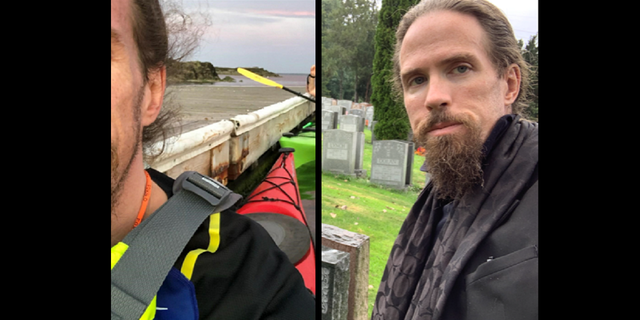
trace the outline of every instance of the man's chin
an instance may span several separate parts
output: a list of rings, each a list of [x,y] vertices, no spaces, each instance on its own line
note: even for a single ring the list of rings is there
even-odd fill
[[[483,143],[475,130],[467,128],[459,128],[454,132],[432,136],[428,134],[422,139],[426,150],[425,161],[426,159],[427,169],[438,193],[438,198],[445,198],[458,199],[471,190],[475,186],[482,183],[482,171],[481,167],[482,153],[482,147]]]

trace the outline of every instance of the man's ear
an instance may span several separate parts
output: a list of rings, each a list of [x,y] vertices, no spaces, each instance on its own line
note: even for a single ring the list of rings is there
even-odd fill
[[[162,68],[152,71],[148,75],[148,81],[145,89],[145,95],[141,117],[142,126],[147,126],[154,122],[159,114],[162,107],[166,83],[166,67],[163,66]]]
[[[521,79],[520,67],[515,63],[510,65],[507,69],[505,73],[505,77],[504,78],[506,82],[507,88],[504,99],[505,106],[511,106],[517,98],[520,91]]]

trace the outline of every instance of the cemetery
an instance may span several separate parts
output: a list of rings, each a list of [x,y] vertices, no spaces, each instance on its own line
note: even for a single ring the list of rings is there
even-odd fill
[[[366,106],[362,109],[346,109],[344,113],[330,109],[338,106],[339,99],[334,106],[323,103],[322,110],[322,208],[322,285],[320,298],[322,319],[370,320],[374,300],[392,246],[402,223],[427,180],[425,173],[419,170],[425,158],[415,153],[413,142],[394,140],[375,140],[372,133],[374,106]]]

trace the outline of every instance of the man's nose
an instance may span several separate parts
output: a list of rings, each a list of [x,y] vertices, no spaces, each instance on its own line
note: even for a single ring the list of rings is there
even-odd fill
[[[431,111],[435,108],[443,108],[451,105],[451,89],[450,85],[446,80],[439,77],[431,77],[429,81],[426,99],[425,103],[428,110]]]

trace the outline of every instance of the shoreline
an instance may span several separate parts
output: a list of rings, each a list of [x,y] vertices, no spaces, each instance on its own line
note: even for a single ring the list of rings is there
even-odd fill
[[[215,80],[211,79],[193,80],[179,81],[170,83],[166,86],[186,86],[195,85],[225,87],[268,87],[268,86],[254,81],[239,74],[217,74],[221,78],[230,78],[236,81],[226,80]],[[289,88],[298,87],[306,88],[306,74],[292,73],[284,73],[283,76],[277,77],[264,77],[267,79],[280,83]],[[305,77],[305,82],[299,81],[295,84],[291,83],[291,79],[287,79],[287,77]]]

